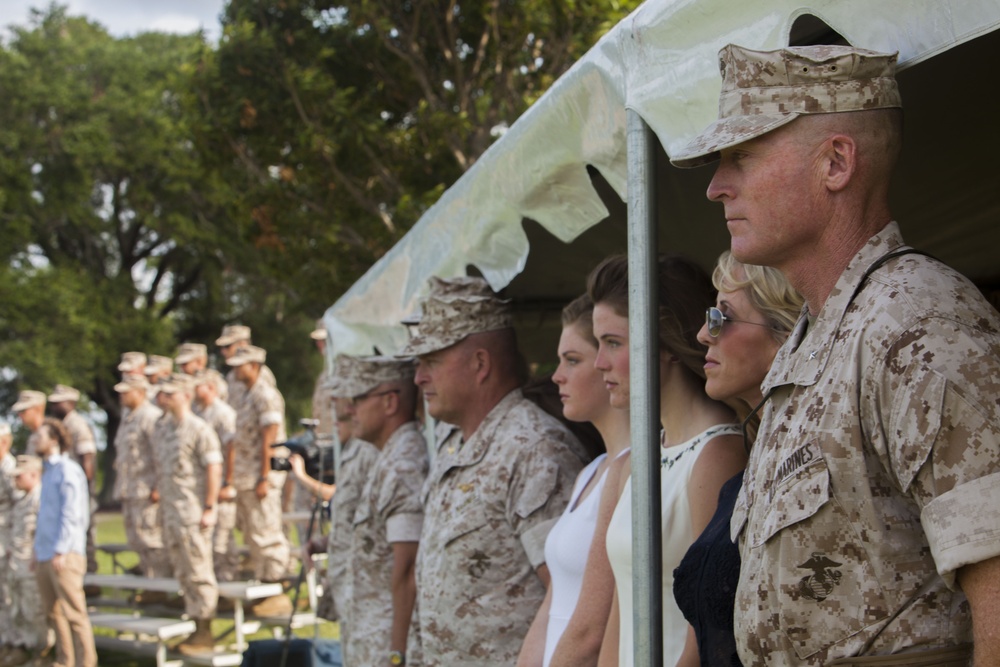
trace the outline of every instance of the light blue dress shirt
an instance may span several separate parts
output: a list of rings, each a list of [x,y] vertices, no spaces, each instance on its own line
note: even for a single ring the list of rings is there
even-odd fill
[[[39,511],[34,547],[36,561],[49,562],[55,555],[73,552],[84,555],[86,546],[86,535],[90,519],[88,482],[81,466],[64,454],[54,454],[44,460]]]

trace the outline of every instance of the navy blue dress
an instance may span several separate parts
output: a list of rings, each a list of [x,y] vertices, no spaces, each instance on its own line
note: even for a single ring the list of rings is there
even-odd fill
[[[743,471],[725,483],[721,489],[717,509],[709,524],[689,549],[674,573],[674,596],[679,608],[696,632],[701,667],[743,667],[736,651],[733,619],[736,590],[739,578],[740,557],[737,545],[731,541],[730,523],[737,496],[743,481]]]

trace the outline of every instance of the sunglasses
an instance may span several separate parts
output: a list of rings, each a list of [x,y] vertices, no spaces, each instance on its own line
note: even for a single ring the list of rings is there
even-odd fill
[[[369,393],[350,398],[350,402],[352,406],[357,406],[361,402],[368,398],[377,397],[389,394],[400,393],[401,389],[390,389],[379,392]]]
[[[723,326],[726,322],[735,323],[742,323],[765,327],[774,330],[768,324],[733,319],[727,316],[719,309],[715,307],[709,307],[706,311],[706,323],[708,334],[714,338],[718,338],[722,332]]]

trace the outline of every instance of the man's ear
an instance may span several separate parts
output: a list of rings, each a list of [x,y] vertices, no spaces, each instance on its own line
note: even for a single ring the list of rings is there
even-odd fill
[[[821,165],[823,170],[822,175],[826,188],[832,192],[839,192],[846,188],[857,169],[857,144],[853,137],[842,134],[836,134],[827,139],[821,158],[823,161]]]
[[[475,373],[475,377],[477,384],[484,384],[487,379],[490,375],[492,370],[492,359],[489,351],[484,348],[477,348],[473,354],[472,359],[472,363]]]

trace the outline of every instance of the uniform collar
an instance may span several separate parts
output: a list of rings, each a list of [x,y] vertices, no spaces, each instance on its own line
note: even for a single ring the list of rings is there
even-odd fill
[[[785,344],[780,348],[762,387],[765,394],[775,387],[788,384],[807,386],[815,384],[823,373],[828,363],[839,331],[853,294],[870,266],[884,255],[905,245],[897,223],[891,222],[867,242],[850,261],[840,276],[812,326],[808,325],[805,309]]]

